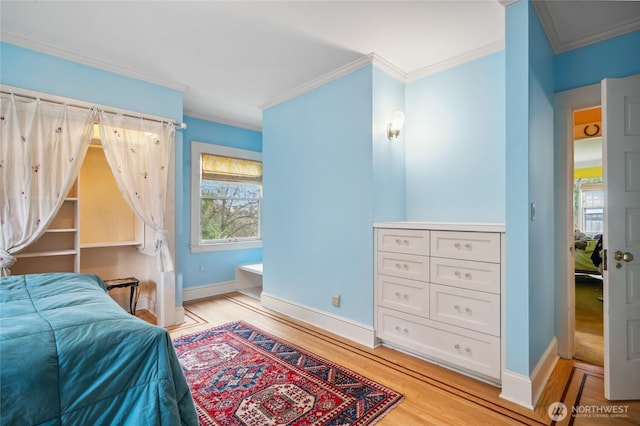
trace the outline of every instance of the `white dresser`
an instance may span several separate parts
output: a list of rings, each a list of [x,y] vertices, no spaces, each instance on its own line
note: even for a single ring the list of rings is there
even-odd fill
[[[375,320],[376,336],[383,344],[461,371],[499,386],[502,367],[501,323],[502,301],[501,297],[504,273],[504,224],[439,223],[419,222],[387,222],[375,224]]]

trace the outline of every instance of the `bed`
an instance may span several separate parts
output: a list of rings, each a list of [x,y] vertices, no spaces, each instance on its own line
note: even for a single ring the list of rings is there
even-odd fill
[[[168,332],[128,314],[107,295],[104,283],[98,276],[89,274],[57,273],[53,274],[21,275],[0,278],[0,387],[0,424],[15,425],[41,424],[48,425],[198,425],[197,416],[188,386],[174,351]]]
[[[575,242],[574,258],[575,262],[575,273],[580,274],[590,274],[600,275],[598,268],[592,261],[592,256],[598,242],[598,239],[583,239]]]

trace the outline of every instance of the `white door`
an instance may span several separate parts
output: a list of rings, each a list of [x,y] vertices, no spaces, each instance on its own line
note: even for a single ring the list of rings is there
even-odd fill
[[[607,252],[607,269],[604,273],[604,301],[605,375],[605,397],[611,400],[640,399],[640,78],[636,76],[622,79],[604,79],[602,85],[603,129],[603,156],[605,197],[603,245]]]

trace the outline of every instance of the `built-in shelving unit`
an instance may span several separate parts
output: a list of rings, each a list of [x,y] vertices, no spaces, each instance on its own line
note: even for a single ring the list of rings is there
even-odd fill
[[[11,268],[12,275],[51,272],[86,272],[97,273],[105,279],[116,278],[123,274],[135,276],[135,270],[132,265],[139,254],[134,250],[144,244],[144,224],[133,212],[121,194],[107,161],[99,140],[94,140],[89,149],[83,162],[79,176],[49,227],[39,239],[16,255],[17,261]]]

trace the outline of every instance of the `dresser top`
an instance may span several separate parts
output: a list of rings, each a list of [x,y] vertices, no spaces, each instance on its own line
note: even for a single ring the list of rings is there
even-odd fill
[[[478,223],[456,222],[433,222],[411,221],[401,221],[399,222],[378,222],[373,224],[374,228],[408,229],[429,230],[465,231],[476,232],[496,232],[505,233],[505,225],[501,223]]]

